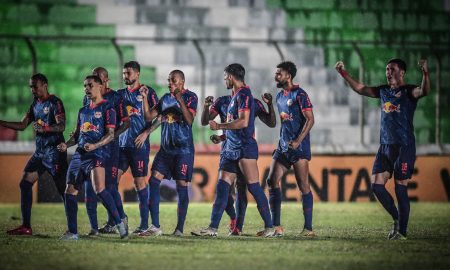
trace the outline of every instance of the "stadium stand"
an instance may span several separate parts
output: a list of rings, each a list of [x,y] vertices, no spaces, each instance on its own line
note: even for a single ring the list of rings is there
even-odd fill
[[[337,60],[344,59],[351,73],[357,76],[360,62],[352,40],[359,49],[364,60],[364,81],[370,84],[384,83],[385,62],[395,56],[405,59],[409,65],[407,82],[419,83],[419,69],[414,66],[420,57],[428,57],[430,64],[433,93],[419,104],[415,119],[417,144],[435,144],[435,102],[436,58],[441,62],[441,79],[450,76],[449,52],[450,22],[444,1],[406,1],[332,0],[218,0],[214,1],[202,0],[30,0],[18,1],[6,0],[0,4],[0,33],[45,36],[63,35],[68,39],[54,40],[37,39],[32,41],[37,53],[39,71],[48,74],[52,90],[65,101],[69,117],[67,134],[71,129],[82,95],[81,80],[95,65],[102,65],[110,70],[114,88],[120,86],[116,76],[120,70],[117,54],[110,40],[73,40],[70,36],[117,38],[126,60],[136,59],[145,66],[144,81],[156,86],[159,92],[164,91],[168,72],[176,67],[185,71],[188,87],[197,92],[200,100],[208,95],[221,96],[227,93],[223,86],[223,67],[232,62],[241,62],[248,71],[247,82],[258,96],[267,91],[276,92],[273,76],[275,67],[281,60],[277,47],[285,58],[293,61],[299,65],[298,83],[308,92],[315,107],[316,124],[312,131],[312,144],[317,152],[365,152],[374,150],[357,144],[359,135],[358,114],[360,97],[347,88],[333,67]],[[30,53],[25,40],[0,39],[1,67],[0,98],[3,105],[0,110],[1,118],[16,119],[25,112],[31,98],[25,87],[32,70]],[[370,146],[379,142],[379,111],[377,101],[364,99],[365,113],[364,142]],[[441,80],[440,106],[442,143],[450,143],[449,81]],[[257,123],[257,138],[260,144],[273,144],[278,136],[278,129],[271,129]],[[197,143],[205,141],[210,132],[200,128],[198,118],[194,130]],[[203,52],[205,63],[205,84],[202,88],[202,59],[198,52],[199,48]],[[33,135],[31,129],[18,135],[18,140],[30,140]],[[275,45],[267,41],[286,40]]]

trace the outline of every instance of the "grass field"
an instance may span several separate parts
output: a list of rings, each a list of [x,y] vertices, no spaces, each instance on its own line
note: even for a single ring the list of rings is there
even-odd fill
[[[211,208],[211,204],[197,204],[191,203],[189,208],[184,237],[178,238],[167,235],[154,238],[139,238],[131,236],[128,240],[119,240],[117,234],[93,238],[83,237],[77,242],[62,242],[57,239],[66,229],[63,205],[53,204],[34,205],[32,218],[34,237],[13,237],[6,235],[5,231],[21,223],[19,205],[0,204],[0,269],[174,269],[334,269],[450,269],[450,204],[416,203],[411,205],[411,214],[408,241],[386,241],[385,237],[391,226],[389,218],[377,203],[315,203],[314,224],[318,237],[314,239],[305,239],[298,236],[303,223],[299,204],[283,203],[282,222],[287,233],[284,237],[275,239],[260,239],[253,235],[263,226],[254,204],[249,205],[244,230],[244,237],[227,237],[228,216],[224,215],[218,237],[213,239],[191,237],[189,231],[208,225]],[[171,234],[176,224],[176,204],[161,204],[161,224],[165,234]],[[136,204],[128,204],[125,209],[129,217],[131,230],[138,224],[138,209]],[[79,203],[79,232],[84,235],[89,228],[84,205]],[[99,224],[104,220],[105,211],[99,206]]]

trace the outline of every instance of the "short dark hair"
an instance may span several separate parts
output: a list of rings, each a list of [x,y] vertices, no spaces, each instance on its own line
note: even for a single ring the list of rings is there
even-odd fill
[[[289,61],[284,61],[277,65],[277,68],[279,68],[289,73],[290,74],[292,79],[296,76],[297,71],[297,67],[296,66],[293,62]]]
[[[405,62],[401,59],[397,58],[393,59],[392,59],[388,61],[388,64],[392,63],[397,64],[398,67],[405,72],[407,71],[407,66]]]
[[[87,80],[91,79],[95,81],[97,83],[101,85],[103,85],[103,83],[99,76],[95,75],[89,75],[85,77],[85,80]]]
[[[181,78],[184,82],[185,78],[185,76],[183,72],[180,70],[174,70],[169,73],[171,74],[176,74],[181,77]]]
[[[94,68],[92,71],[92,73],[102,74],[107,78],[109,78],[108,72],[106,68],[102,67],[99,66],[99,67]]]
[[[31,80],[41,81],[42,83],[47,84],[48,84],[48,80],[46,76],[45,75],[41,73],[37,73],[37,74],[32,75]]]
[[[223,70],[230,75],[231,75],[236,79],[240,81],[244,81],[245,75],[245,69],[241,64],[237,63],[234,63],[229,65]]]
[[[140,64],[136,61],[130,61],[124,64],[124,68],[131,68],[136,71],[140,72]]]

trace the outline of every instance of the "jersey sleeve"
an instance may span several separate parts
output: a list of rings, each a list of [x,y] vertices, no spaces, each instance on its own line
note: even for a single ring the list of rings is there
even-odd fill
[[[300,107],[301,111],[311,111],[313,107],[309,98],[309,97],[306,92],[302,91],[298,91],[300,92],[297,95],[297,101]]]
[[[152,108],[156,105],[158,104],[158,98],[156,92],[151,87],[147,87],[149,88],[149,91],[147,97],[148,103],[150,108]]]
[[[26,114],[26,116],[29,122],[31,122],[35,121],[35,117],[33,108],[35,103],[33,102],[30,106]]]
[[[107,107],[106,109],[105,126],[107,128],[111,128],[115,129],[116,125],[116,111],[111,107]]]
[[[254,99],[255,109],[255,115],[258,116],[261,114],[268,114],[268,113],[263,104],[259,99]]]
[[[246,92],[242,92],[241,94],[240,92],[237,98],[238,106],[238,112],[246,111],[250,111],[253,103],[251,99],[252,99],[251,95],[250,94]]]
[[[219,114],[220,112],[220,107],[221,107],[223,103],[223,99],[224,98],[220,97],[219,98],[215,100],[209,110],[210,115],[212,113],[214,113]]]
[[[191,93],[187,100],[186,105],[190,112],[195,116],[196,114],[198,102],[198,100],[197,96],[193,93]]]
[[[55,117],[56,122],[59,123],[65,122],[65,109],[61,100],[57,99],[54,105],[53,109],[53,113]]]

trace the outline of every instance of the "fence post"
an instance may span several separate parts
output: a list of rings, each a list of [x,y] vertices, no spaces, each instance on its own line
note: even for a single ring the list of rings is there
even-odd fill
[[[364,104],[365,98],[364,96],[361,96],[359,107],[359,117],[360,137],[360,143],[365,146],[364,137],[364,133],[365,135],[364,129],[365,123],[364,119],[365,113],[365,108]],[[358,57],[360,63],[359,68],[359,74],[358,79],[361,83],[362,82],[364,81],[364,77],[365,67],[364,59],[361,52],[359,47],[357,46],[356,42],[352,42],[352,45]]]
[[[124,64],[123,53],[120,47],[117,42],[116,38],[112,38],[111,41],[116,51],[118,56],[119,64],[118,78],[119,88],[121,88],[123,87],[122,70]]]

